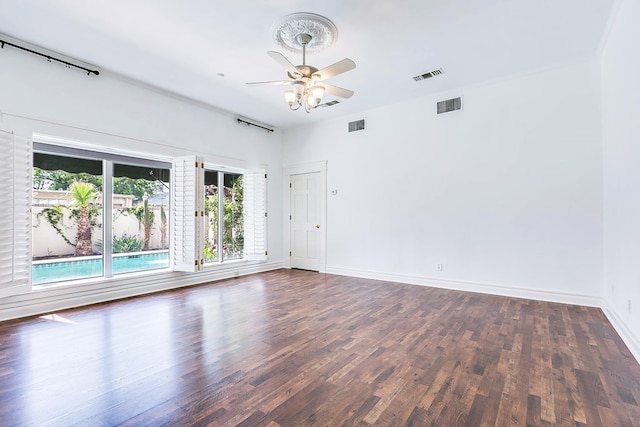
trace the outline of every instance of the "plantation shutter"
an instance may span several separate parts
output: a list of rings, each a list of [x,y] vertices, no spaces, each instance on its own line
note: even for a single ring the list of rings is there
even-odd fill
[[[244,258],[250,260],[267,260],[267,243],[266,239],[267,227],[267,213],[266,204],[267,176],[265,170],[260,170],[244,174],[243,180],[244,190],[243,206],[244,222]]]
[[[202,157],[192,156],[175,158],[173,162],[172,199],[172,267],[174,271],[181,271],[194,272],[203,269],[202,253],[204,245],[204,166]]]
[[[31,167],[32,158],[31,151],[31,140],[0,130],[0,182],[2,182],[2,191],[0,191],[0,297],[23,293],[30,291],[31,255]]]

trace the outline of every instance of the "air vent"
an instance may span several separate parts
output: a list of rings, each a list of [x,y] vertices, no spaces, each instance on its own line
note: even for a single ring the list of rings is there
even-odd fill
[[[337,104],[341,102],[337,100],[333,100],[319,105],[317,106],[323,108],[332,106]]]
[[[438,102],[437,103],[437,114],[440,114],[458,110],[461,110],[461,97],[456,97],[458,98],[454,98]]]
[[[429,72],[416,76],[412,77],[416,82],[437,76],[443,74],[443,70],[441,69],[436,69],[436,70]]]
[[[348,127],[348,131],[351,132],[363,130],[365,129],[365,121],[364,119],[356,121],[350,122],[349,121]]]

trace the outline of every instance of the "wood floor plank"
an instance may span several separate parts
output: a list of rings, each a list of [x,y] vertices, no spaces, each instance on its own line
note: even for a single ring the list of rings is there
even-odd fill
[[[0,323],[0,425],[23,426],[51,425],[258,426],[489,426],[516,425],[539,426],[640,426],[640,367],[600,309],[479,294],[293,270],[280,270],[213,283],[55,313],[45,316]]]

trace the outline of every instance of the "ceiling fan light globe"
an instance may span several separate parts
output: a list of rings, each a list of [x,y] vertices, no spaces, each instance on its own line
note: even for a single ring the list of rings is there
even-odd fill
[[[308,109],[314,108],[314,100],[311,96],[307,96],[305,99],[305,105],[307,108]]]
[[[285,99],[287,103],[288,103],[290,107],[293,107],[294,104],[296,99],[296,95],[293,90],[288,90],[284,92]]]
[[[300,99],[304,93],[305,91],[305,82],[300,80],[297,80],[293,82],[293,91],[298,99]]]
[[[325,91],[325,87],[318,85],[314,85],[316,86],[311,87],[309,91],[308,104],[313,108],[317,107],[322,101],[322,98]]]
[[[318,85],[316,85],[311,88],[311,95],[314,99],[318,99],[319,103],[322,99],[323,95],[325,91],[325,87]]]

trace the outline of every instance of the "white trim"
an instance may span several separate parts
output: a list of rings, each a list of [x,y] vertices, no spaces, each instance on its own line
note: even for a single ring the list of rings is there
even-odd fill
[[[289,252],[291,251],[290,222],[290,189],[291,175],[320,172],[320,227],[320,258],[318,262],[320,274],[326,272],[327,223],[327,161],[319,161],[315,162],[284,167],[283,185],[284,213],[283,219],[284,251],[284,264],[285,268],[291,268]]]
[[[103,245],[102,250],[103,254],[111,254],[112,256],[103,256],[103,276],[106,278],[112,277],[113,273],[112,262],[113,250],[113,237],[114,233],[113,226],[113,195],[114,191],[113,184],[113,162],[102,159],[102,166],[103,172],[102,176],[103,180],[102,203],[102,218],[101,237]]]
[[[121,148],[103,145],[96,143],[75,140],[67,138],[51,136],[34,132],[33,135],[33,140],[40,143],[91,151],[98,153],[105,153],[115,155],[130,157],[137,157],[150,160],[171,163],[173,157],[152,153],[148,153]]]
[[[249,262],[241,263],[229,262],[228,265],[222,265],[218,268],[206,269],[197,273],[168,272],[165,270],[156,272],[150,271],[128,274],[124,277],[112,278],[108,280],[90,280],[78,285],[60,286],[41,289],[35,289],[31,292],[0,299],[0,321],[36,315],[82,306],[184,287],[204,284],[219,280],[279,269],[283,267],[281,262],[266,263],[262,262]]]
[[[326,272],[332,274],[395,282],[454,290],[481,293],[502,296],[578,305],[593,307],[602,307],[604,299],[595,296],[519,287],[500,284],[494,284],[419,276],[391,274],[335,267],[328,267]]]
[[[244,166],[237,166],[223,165],[219,163],[214,162],[210,160],[206,160],[211,156],[203,156],[204,163],[204,167],[205,171],[214,172],[223,172],[229,174],[244,174],[247,172],[248,168]]]
[[[634,329],[627,325],[611,306],[605,303],[605,304],[602,308],[603,312],[618,334],[627,346],[635,359],[640,365],[640,337],[634,334]]]

